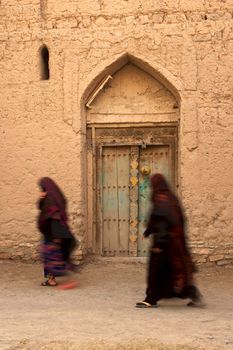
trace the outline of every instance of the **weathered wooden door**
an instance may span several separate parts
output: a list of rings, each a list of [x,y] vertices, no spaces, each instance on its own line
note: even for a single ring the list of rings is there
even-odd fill
[[[146,226],[151,207],[150,198],[150,184],[149,179],[151,174],[158,172],[164,174],[170,182],[172,173],[169,151],[169,146],[148,146],[144,149],[139,146],[104,146],[101,153],[99,171],[99,186],[100,190],[99,199],[99,218],[101,234],[102,255],[109,256],[146,256],[148,252],[148,240],[142,240],[142,236]]]

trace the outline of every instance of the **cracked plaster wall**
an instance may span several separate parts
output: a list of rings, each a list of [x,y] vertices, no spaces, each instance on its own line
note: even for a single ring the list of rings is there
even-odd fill
[[[51,0],[0,0],[0,85],[1,89],[0,112],[2,177],[0,222],[1,228],[0,257],[29,259],[36,258],[35,249],[39,238],[35,225],[37,210],[35,206],[38,193],[36,182],[40,176],[49,175],[61,185],[69,200],[70,219],[73,230],[85,245],[86,206],[85,193],[86,180],[85,171],[85,121],[82,102],[87,88],[95,85],[95,78],[110,64],[126,53],[139,58],[152,68],[161,67],[161,72],[166,74],[166,80],[179,82],[173,85],[181,99],[181,115],[179,141],[179,168],[180,190],[188,218],[190,242],[198,262],[215,261],[219,264],[229,264],[233,258],[232,232],[233,228],[232,138],[233,128],[232,118],[233,54],[233,0],[194,1],[154,0],[88,0],[71,1]],[[46,44],[50,51],[50,81],[41,81],[38,52],[42,44]]]

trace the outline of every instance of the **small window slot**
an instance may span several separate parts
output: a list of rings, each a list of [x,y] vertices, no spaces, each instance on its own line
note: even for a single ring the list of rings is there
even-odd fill
[[[41,80],[49,80],[50,76],[49,63],[49,51],[47,47],[47,46],[44,45],[41,49],[40,52],[41,70]]]

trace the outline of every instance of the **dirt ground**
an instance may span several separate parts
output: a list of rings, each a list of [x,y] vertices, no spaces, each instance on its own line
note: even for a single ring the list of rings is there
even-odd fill
[[[63,291],[56,288],[39,286],[42,279],[42,267],[38,264],[26,264],[4,261],[0,262],[1,272],[0,303],[0,349],[23,349],[27,350],[52,349],[62,350],[79,349],[127,349],[188,350],[201,348],[206,349],[233,349],[233,268],[212,268],[202,267],[197,275],[198,284],[207,301],[207,307],[203,309],[186,307],[186,300],[170,300],[160,301],[158,309],[135,309],[135,302],[140,301],[144,297],[146,270],[146,262],[120,259],[111,259],[99,258],[84,264],[77,276],[79,283],[77,288]]]

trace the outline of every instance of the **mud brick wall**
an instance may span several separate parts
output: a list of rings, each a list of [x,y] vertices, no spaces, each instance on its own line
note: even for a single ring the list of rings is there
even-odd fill
[[[232,177],[233,101],[232,97],[233,75],[233,0],[197,0],[193,1],[183,0],[72,0],[0,0],[0,111],[1,155],[0,258],[36,259],[39,236],[36,227],[38,189],[37,184],[38,178],[45,175],[51,176],[59,183],[69,200],[69,215],[72,228],[81,243],[78,255],[86,252],[87,222],[87,211],[86,128],[87,112],[85,106],[86,100],[103,76],[114,73],[128,62],[157,79],[179,104],[179,155],[178,160],[179,190],[188,219],[189,241],[198,262],[213,262],[220,265],[233,263],[233,184]],[[44,44],[48,47],[49,53],[50,80],[41,80],[40,51]]]

